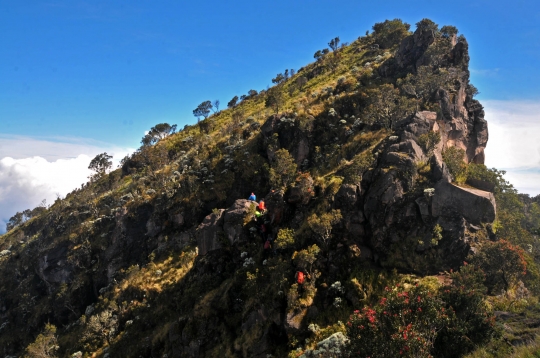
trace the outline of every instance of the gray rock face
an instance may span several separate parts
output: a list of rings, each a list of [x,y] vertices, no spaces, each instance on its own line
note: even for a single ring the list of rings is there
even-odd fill
[[[400,68],[406,68],[410,66],[416,67],[422,64],[422,58],[427,48],[434,42],[435,34],[430,30],[423,30],[417,29],[413,35],[406,38],[401,43],[396,56],[396,62]]]
[[[42,279],[49,283],[65,283],[71,281],[72,269],[70,265],[67,262],[68,246],[67,243],[57,246],[50,250],[40,257],[39,264],[39,272]]]
[[[261,128],[265,144],[267,147],[267,155],[270,160],[273,160],[275,150],[280,149],[268,145],[273,139],[273,134],[278,133],[279,147],[287,149],[294,159],[297,165],[301,165],[306,159],[309,159],[310,149],[309,140],[310,132],[301,130],[297,125],[295,121],[288,120],[284,121],[278,115],[273,115],[267,119]]]
[[[473,224],[490,223],[495,220],[496,206],[495,199],[492,193],[476,189],[462,188],[449,183],[441,182],[435,186],[435,194],[432,201],[432,214],[434,217],[445,216],[463,216],[469,222]]]
[[[225,211],[223,216],[224,220],[223,229],[227,238],[231,244],[233,244],[243,239],[247,238],[243,232],[243,227],[244,219],[250,210],[255,205],[252,201],[244,199],[240,199],[235,201],[231,207]]]
[[[207,252],[221,248],[222,246],[219,239],[222,234],[223,236],[223,214],[225,211],[224,209],[220,209],[217,213],[213,213],[205,217],[203,221],[198,227],[196,232],[196,236],[199,253],[199,255],[205,255]]]
[[[202,223],[198,227],[195,234],[198,246],[199,255],[205,255],[210,251],[218,249],[222,247],[222,240],[226,239],[232,244],[247,239],[247,234],[244,233],[243,226],[244,219],[254,204],[253,202],[245,199],[240,199],[235,201],[233,205],[227,209],[221,209],[216,212],[206,216]]]

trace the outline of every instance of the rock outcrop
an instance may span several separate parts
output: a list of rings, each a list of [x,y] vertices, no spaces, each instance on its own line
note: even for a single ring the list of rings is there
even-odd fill
[[[250,211],[254,211],[255,203],[249,200],[244,199],[240,199],[235,201],[233,205],[227,209],[220,209],[206,216],[203,221],[198,227],[196,231],[196,237],[199,253],[200,255],[204,255],[210,251],[222,248],[225,239],[231,244],[247,239],[247,235],[244,231],[244,220]]]

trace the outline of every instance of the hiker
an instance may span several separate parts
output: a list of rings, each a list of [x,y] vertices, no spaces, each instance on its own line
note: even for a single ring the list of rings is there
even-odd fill
[[[248,199],[248,200],[255,201],[256,201],[256,197],[254,193],[252,192]]]
[[[303,284],[305,280],[305,276],[303,272],[301,271],[297,271],[295,275],[295,278],[297,282],[299,285],[303,285]]]
[[[261,213],[264,213],[266,210],[265,204],[263,199],[259,202],[258,209]]]

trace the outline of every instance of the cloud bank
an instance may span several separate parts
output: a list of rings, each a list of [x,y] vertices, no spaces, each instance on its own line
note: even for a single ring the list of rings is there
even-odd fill
[[[62,197],[87,181],[91,171],[87,168],[91,160],[98,153],[106,152],[113,155],[113,169],[117,166],[122,158],[134,149],[120,148],[90,140],[78,139],[49,140],[40,138],[5,136],[0,135],[0,234],[5,232],[5,224],[16,212],[36,207],[44,199],[51,205],[58,195]]]
[[[486,166],[508,171],[505,177],[521,192],[534,195],[540,194],[540,103],[524,101],[481,101],[485,108],[489,132],[489,139],[486,151]]]

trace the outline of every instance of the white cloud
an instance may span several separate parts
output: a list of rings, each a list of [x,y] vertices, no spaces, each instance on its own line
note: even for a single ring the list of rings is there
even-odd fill
[[[521,192],[533,195],[540,195],[540,103],[523,101],[482,101],[485,108],[489,131],[489,139],[486,151],[486,165],[507,171],[506,178]]]
[[[42,138],[36,138],[0,135],[0,233],[4,232],[7,220],[18,211],[35,208],[45,198],[50,205],[56,198],[57,194],[64,196],[87,181],[91,172],[88,168],[89,163],[94,156],[103,152],[113,155],[113,169],[117,166],[122,158],[134,149],[121,148],[90,140],[65,138],[53,140]]]

